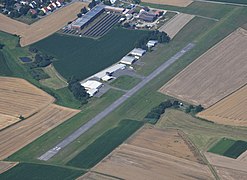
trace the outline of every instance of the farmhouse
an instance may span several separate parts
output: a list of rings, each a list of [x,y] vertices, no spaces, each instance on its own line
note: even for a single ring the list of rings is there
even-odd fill
[[[103,5],[97,5],[80,18],[76,19],[78,20],[73,21],[71,25],[72,29],[79,30],[83,29],[83,28],[91,22],[101,14],[105,11],[104,10],[105,6]]]
[[[143,56],[146,52],[147,51],[140,48],[136,48],[134,49],[129,53],[134,56],[139,56],[139,57]]]
[[[103,86],[103,84],[97,81],[93,80],[89,80],[85,82],[80,82],[81,86],[83,86],[87,91],[87,92],[90,96],[91,97],[97,93],[99,89]]]
[[[144,11],[141,11],[139,15],[139,19],[144,20],[142,21],[153,22],[157,17],[157,15],[156,14],[151,12],[147,12],[143,10]]]
[[[120,60],[120,64],[121,63],[129,65],[132,65],[137,59],[135,57],[131,56],[125,56]]]
[[[157,40],[152,40],[148,41],[149,42],[145,45],[149,48],[153,47],[159,42]]]

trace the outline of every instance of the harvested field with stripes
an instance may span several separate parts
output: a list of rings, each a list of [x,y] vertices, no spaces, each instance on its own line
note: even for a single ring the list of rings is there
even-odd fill
[[[0,30],[8,33],[15,34],[21,36],[20,42],[21,46],[26,46],[32,44],[45,38],[54,33],[63,27],[70,21],[76,19],[78,13],[79,13],[83,6],[86,6],[86,4],[82,2],[75,2],[71,4],[58,10],[53,13],[30,25],[27,25],[23,23],[21,23],[1,14],[0,15]]]
[[[181,29],[195,17],[194,15],[184,14],[185,13],[181,13],[179,14],[178,14],[165,24],[159,28],[159,30],[167,33],[172,40]]]
[[[247,126],[247,85],[242,88],[229,96],[225,98],[209,108],[202,112],[197,115],[198,117],[212,121],[221,124],[231,125],[238,126]]]
[[[128,141],[113,152],[93,169],[94,171],[116,177],[120,179],[133,179],[134,176],[136,180],[147,179],[152,179],[163,180],[165,176],[168,179],[214,179],[210,171],[191,146],[182,136],[177,130],[162,130],[145,128],[141,130]]]
[[[192,3],[194,1],[190,0],[142,0],[142,2],[157,4],[169,5],[173,6],[186,7]]]
[[[0,130],[15,122],[19,121],[19,117],[21,116],[25,118],[26,118],[39,111],[50,104],[54,102],[55,99],[51,96],[50,95],[34,86],[25,80],[17,78],[1,77],[0,78],[0,118],[1,116],[0,125]]]
[[[197,105],[201,104],[204,108],[208,108],[224,98],[237,90],[247,83],[247,60],[246,62],[247,53],[246,49],[247,45],[247,31],[241,28],[239,28],[209,50],[192,63],[181,72],[162,87],[160,88],[160,92],[177,98],[190,103]]]
[[[0,174],[1,174],[6,171],[10,169],[19,163],[14,162],[0,161]]]
[[[63,107],[53,104],[51,104],[37,113],[30,117],[8,128],[1,131],[0,132],[0,159],[4,159],[8,157],[25,146],[33,141],[50,130],[57,126],[68,119],[72,117],[79,112],[79,110],[75,110]]]

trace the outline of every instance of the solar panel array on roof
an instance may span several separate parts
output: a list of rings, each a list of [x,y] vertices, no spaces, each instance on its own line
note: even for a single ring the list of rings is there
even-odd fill
[[[98,15],[102,12],[104,11],[105,6],[100,4],[101,5],[98,5],[93,8],[80,18],[79,18],[75,21],[72,23],[72,27],[81,28],[82,28],[86,25]]]

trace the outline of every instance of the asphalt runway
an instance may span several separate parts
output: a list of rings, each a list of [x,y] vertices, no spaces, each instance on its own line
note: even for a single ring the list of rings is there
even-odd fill
[[[166,69],[187,52],[191,50],[195,45],[195,44],[190,43],[186,46],[176,54],[164,63],[158,68],[145,78],[138,84],[133,88],[127,92],[121,97],[92,119],[71,134],[51,149],[42,155],[37,159],[41,160],[46,161],[50,159],[54,156],[61,150],[67,146],[74,141],[97,123],[100,121],[117,108],[122,104],[129,98],[138,91],[149,82],[157,76],[163,71]]]

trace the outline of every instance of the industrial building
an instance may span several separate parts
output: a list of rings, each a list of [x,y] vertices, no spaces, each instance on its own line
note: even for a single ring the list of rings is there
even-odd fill
[[[140,56],[140,57],[144,55],[146,52],[147,51],[140,48],[137,48],[133,49],[130,53],[131,55],[136,56]]]
[[[125,56],[120,60],[120,64],[121,63],[128,65],[132,65],[137,59],[135,57],[131,56]]]
[[[93,8],[80,18],[76,19],[78,20],[73,21],[71,25],[72,29],[76,30],[80,30],[82,29],[96,18],[101,14],[104,12],[105,5],[99,4],[101,5],[97,5]]]
[[[97,81],[93,80],[88,80],[85,82],[80,82],[81,86],[82,86],[86,89],[87,93],[91,96],[90,97],[94,96],[103,85],[103,84]]]

